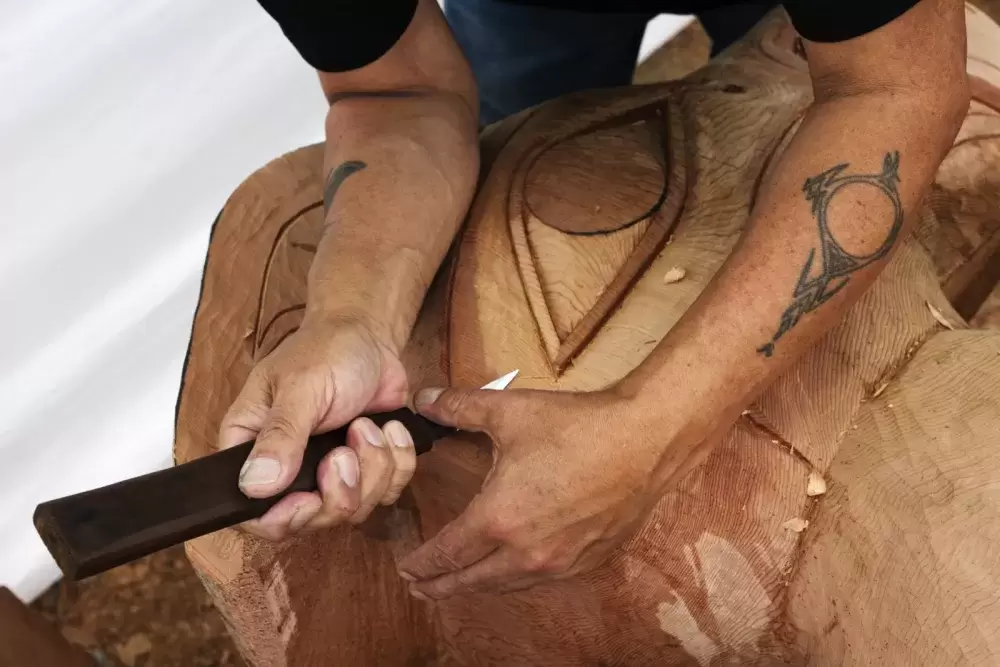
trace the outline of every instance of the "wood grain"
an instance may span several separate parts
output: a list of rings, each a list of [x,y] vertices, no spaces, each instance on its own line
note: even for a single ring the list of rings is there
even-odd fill
[[[459,514],[479,489],[492,461],[487,439],[468,436],[448,438],[423,458],[395,520],[303,538],[281,549],[236,534],[188,549],[253,665],[324,666],[333,655],[364,665],[603,665],[836,664],[935,665],[934,641],[940,641],[953,665],[989,665],[1000,659],[994,538],[1000,521],[991,507],[995,469],[983,443],[1000,421],[983,403],[1000,404],[994,337],[969,331],[940,286],[965,270],[971,285],[988,272],[974,260],[991,239],[989,209],[969,202],[989,201],[996,167],[983,161],[988,108],[973,107],[964,129],[976,140],[956,146],[938,180],[940,203],[926,203],[920,236],[908,239],[879,279],[842,322],[719,437],[711,457],[662,498],[638,533],[603,566],[584,576],[509,595],[461,597],[425,607],[412,605],[395,579],[394,560]],[[741,236],[761,178],[790,139],[811,97],[809,79],[783,14],[775,12],[740,43],[681,82],[575,94],[549,102],[488,133],[490,163],[446,271],[430,293],[406,355],[409,372],[474,387],[515,367],[522,371],[513,386],[585,391],[608,386],[640,363],[698,297]],[[301,206],[302,179],[320,180],[305,151],[254,175],[230,200],[250,223],[223,215],[224,241],[213,241],[188,374],[224,396],[210,405],[183,396],[178,432],[195,456],[194,437],[220,416],[229,387],[245,377],[253,352],[230,334],[203,339],[218,321],[253,328],[258,306],[241,295],[239,285],[264,285],[269,312],[278,313],[300,297],[303,255],[286,255],[296,268],[266,258],[281,223],[270,211]],[[663,119],[667,189],[660,209],[623,230],[619,224],[645,214],[656,180],[648,141],[657,113]],[[249,259],[239,275],[223,275],[235,247]],[[684,280],[664,283],[663,276],[676,266],[685,269]],[[624,146],[636,153],[630,168],[607,168],[621,163]],[[960,330],[945,334],[929,305]],[[957,494],[938,508],[944,483],[948,479]],[[869,496],[870,513],[850,503]],[[815,494],[817,477],[828,482],[827,493]],[[850,611],[833,625],[830,609]],[[976,49],[976,63],[994,56]],[[333,629],[345,620],[354,634]],[[987,37],[996,26],[975,26]]]
[[[1000,331],[945,331],[932,336],[881,395],[861,405],[827,474],[829,492],[813,517],[789,592],[788,623],[803,641],[814,665],[853,665],[996,664],[1000,648],[1000,459],[996,454],[1000,410]]]

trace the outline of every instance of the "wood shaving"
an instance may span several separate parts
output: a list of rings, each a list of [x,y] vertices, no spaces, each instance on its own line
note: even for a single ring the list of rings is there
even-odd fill
[[[884,392],[888,386],[888,382],[885,382],[875,390],[876,391],[872,394],[872,398],[876,398]]]
[[[145,634],[140,633],[134,635],[127,641],[115,647],[115,651],[121,661],[129,667],[134,667],[139,657],[152,651],[152,645],[149,639]]]
[[[825,494],[827,490],[827,485],[822,475],[815,471],[810,472],[807,484],[807,496],[813,497]]]
[[[676,283],[684,279],[686,275],[686,269],[676,266],[669,269],[665,274],[663,278],[663,284],[669,284]]]
[[[950,330],[954,330],[955,326],[945,318],[945,317],[933,304],[926,300],[926,305],[934,319],[940,324]]]
[[[810,525],[808,520],[796,517],[785,522],[782,527],[787,530],[797,533],[800,533]]]

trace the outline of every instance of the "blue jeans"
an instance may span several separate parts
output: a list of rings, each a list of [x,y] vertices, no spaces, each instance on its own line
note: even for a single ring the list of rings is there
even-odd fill
[[[445,0],[445,15],[474,72],[479,88],[482,124],[488,124],[526,108],[567,93],[594,88],[621,86],[630,84],[646,24],[654,14],[630,14],[588,13],[506,3],[501,0]],[[776,4],[748,4],[714,9],[698,15],[713,43],[713,55],[741,37]]]

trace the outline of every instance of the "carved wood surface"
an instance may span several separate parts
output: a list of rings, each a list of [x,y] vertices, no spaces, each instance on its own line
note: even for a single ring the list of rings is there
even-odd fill
[[[1000,658],[1000,504],[994,482],[1000,463],[991,453],[1000,416],[1000,333],[968,331],[949,300],[968,299],[986,270],[997,223],[988,206],[998,177],[989,94],[980,95],[921,215],[921,226],[843,322],[768,390],[721,440],[710,459],[661,500],[637,535],[604,566],[583,577],[506,596],[471,596],[426,606],[409,598],[394,571],[395,560],[458,514],[478,490],[490,461],[488,442],[471,436],[444,441],[422,459],[405,500],[357,529],[339,529],[276,547],[229,529],[191,542],[187,550],[252,665],[326,665],[333,657],[350,664],[658,665],[717,664],[935,664],[937,645],[951,664],[990,664]],[[455,253],[429,295],[405,359],[412,381],[478,385],[514,367],[522,369],[515,386],[586,390],[611,384],[641,362],[703,289],[739,237],[762,175],[791,138],[810,97],[809,79],[787,23],[777,13],[717,61],[678,83],[574,95],[542,106],[488,130],[487,171]],[[176,455],[179,462],[205,454],[214,441],[217,424],[253,364],[299,324],[310,257],[320,233],[320,150],[311,146],[278,159],[249,178],[227,203],[214,231],[179,404]],[[971,11],[970,66],[987,82],[999,57],[994,23]],[[807,494],[810,477],[827,479],[826,495]],[[927,304],[960,331],[946,332]],[[669,283],[663,276],[679,267],[685,278]]]

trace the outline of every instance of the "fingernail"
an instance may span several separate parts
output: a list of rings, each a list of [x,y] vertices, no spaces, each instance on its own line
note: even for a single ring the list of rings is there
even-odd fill
[[[358,420],[358,425],[366,442],[376,447],[384,447],[384,441],[382,431],[369,419],[363,418]]]
[[[239,478],[239,485],[243,487],[275,483],[279,477],[281,472],[281,464],[275,459],[268,457],[259,456],[247,460],[241,470]]]
[[[412,582],[416,581],[416,578],[412,575],[406,572],[399,571],[399,576],[403,579],[408,582]]]
[[[430,598],[424,594],[416,590],[411,587],[409,591],[412,596],[418,599],[426,601],[430,601]]]
[[[346,453],[335,456],[334,459],[340,476],[344,483],[349,487],[355,487],[358,481],[359,472],[357,461],[353,454]]]
[[[414,398],[414,405],[419,410],[423,409],[434,403],[444,390],[440,388],[432,388],[419,391]]]
[[[399,422],[393,421],[386,425],[386,430],[390,443],[399,448],[404,448],[413,445],[412,439],[407,429]]]

